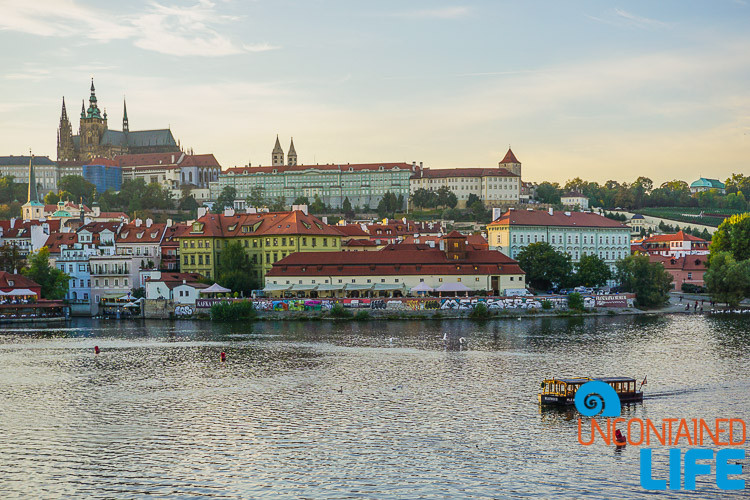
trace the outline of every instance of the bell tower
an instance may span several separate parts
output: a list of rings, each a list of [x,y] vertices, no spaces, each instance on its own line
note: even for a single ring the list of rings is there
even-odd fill
[[[297,164],[297,156],[292,137],[289,150],[287,156],[287,162],[288,166],[296,166]]]
[[[283,150],[280,145],[279,139],[277,134],[276,142],[272,152],[272,166],[284,166],[284,154]]]
[[[63,96],[61,116],[57,134],[57,157],[58,161],[70,161],[76,159],[71,123],[67,115],[65,100]]]
[[[102,154],[100,146],[101,139],[104,133],[107,129],[107,124],[106,111],[103,116],[98,106],[94,85],[92,77],[90,92],[89,105],[88,109],[82,109],[80,124],[80,160],[89,160],[96,156]]]

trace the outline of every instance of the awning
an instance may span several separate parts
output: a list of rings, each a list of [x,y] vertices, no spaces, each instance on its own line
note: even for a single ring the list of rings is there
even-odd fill
[[[3,292],[3,295],[14,296],[34,296],[37,294],[36,293],[28,289],[14,289],[8,292]]]
[[[471,289],[462,283],[445,283],[436,289],[436,291],[441,292],[464,292],[471,291]]]
[[[424,282],[420,282],[419,284],[409,290],[412,292],[430,292],[435,290]]]
[[[344,284],[323,284],[319,285],[317,290],[320,291],[330,291],[343,290],[344,288]]]
[[[294,291],[311,291],[316,289],[318,285],[312,284],[296,284],[292,286],[291,290]]]
[[[227,288],[225,288],[221,286],[216,283],[215,283],[209,287],[202,290],[198,293],[204,294],[215,293],[227,293],[231,292],[231,290]]]
[[[386,283],[379,283],[374,285],[374,290],[378,291],[382,291],[399,290],[404,288],[403,284],[396,283],[392,284]]]
[[[373,286],[372,284],[361,284],[347,283],[345,287],[345,290],[350,291],[359,291],[370,290],[374,287]]]
[[[292,285],[286,284],[267,284],[263,289],[264,292],[285,291],[290,289]]]

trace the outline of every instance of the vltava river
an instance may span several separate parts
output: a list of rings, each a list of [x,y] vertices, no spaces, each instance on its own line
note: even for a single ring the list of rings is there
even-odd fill
[[[0,337],[0,494],[4,497],[120,497],[157,496],[240,498],[266,497],[345,498],[511,498],[521,496],[581,498],[641,498],[647,496],[639,484],[639,447],[580,446],[577,439],[577,414],[539,411],[536,396],[543,377],[583,375],[648,377],[645,403],[625,409],[626,416],[659,421],[664,418],[750,418],[750,318],[709,318],[677,315],[664,317],[498,320],[482,324],[460,321],[260,323],[228,326],[201,322],[142,322],[78,320],[64,328],[34,330],[5,326]],[[669,492],[670,496],[701,498],[733,496],[716,488],[712,477],[699,475],[697,492]],[[666,449],[656,449],[654,478],[667,478]],[[743,477],[750,484],[746,458]],[[228,353],[225,364],[219,361],[221,351]]]

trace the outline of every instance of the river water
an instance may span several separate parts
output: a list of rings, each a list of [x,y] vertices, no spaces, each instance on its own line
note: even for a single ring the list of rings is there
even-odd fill
[[[543,377],[574,375],[648,377],[645,402],[625,409],[627,416],[660,421],[664,418],[743,418],[750,422],[750,318],[675,316],[630,317],[505,319],[479,324],[466,321],[276,322],[230,325],[201,322],[143,322],[76,320],[65,327],[35,330],[5,326],[0,337],[0,494],[4,497],[214,497],[221,498],[294,497],[317,498],[644,498],[647,494],[639,485],[639,447],[619,449],[600,443],[584,447],[577,443],[577,414],[541,411],[535,398]],[[699,476],[696,492],[668,491],[670,497],[710,498],[747,497],[747,492],[718,491],[711,476]],[[654,478],[667,478],[667,450],[655,449]],[[746,457],[743,476],[750,487],[750,468]]]

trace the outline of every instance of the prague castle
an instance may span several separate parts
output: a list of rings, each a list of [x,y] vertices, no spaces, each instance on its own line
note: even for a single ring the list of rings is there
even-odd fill
[[[87,110],[82,100],[79,129],[78,135],[73,135],[71,122],[68,117],[64,97],[62,105],[62,110],[57,137],[57,161],[86,161],[98,157],[112,158],[119,154],[158,153],[180,152],[180,148],[169,129],[130,131],[129,126],[126,105],[123,101],[123,113],[122,130],[111,130],[108,126],[106,110],[102,113],[98,106],[94,84],[92,79],[90,91],[89,106]]]

